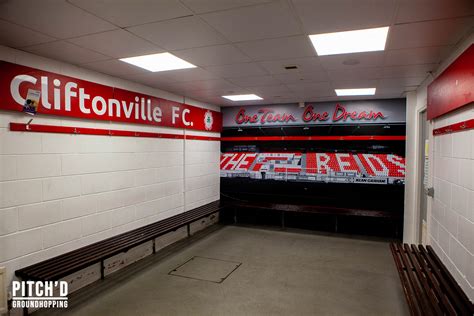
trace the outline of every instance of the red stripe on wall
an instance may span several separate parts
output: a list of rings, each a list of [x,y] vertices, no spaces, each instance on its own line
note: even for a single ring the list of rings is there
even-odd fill
[[[224,138],[192,135],[181,135],[165,133],[159,133],[135,131],[121,130],[103,129],[79,127],[59,126],[50,125],[32,124],[16,123],[10,122],[10,131],[27,132],[56,133],[65,134],[75,134],[92,135],[113,136],[132,137],[155,138],[180,139],[214,141],[368,141],[372,140],[387,141],[403,141],[407,138],[404,136],[383,136],[379,135],[355,136],[275,136],[249,137],[222,137]]]
[[[34,132],[49,133],[72,134],[94,135],[109,136],[135,137],[150,138],[180,139],[214,141],[220,141],[220,137],[214,137],[190,135],[181,135],[165,133],[159,133],[135,131],[105,129],[88,128],[80,127],[59,126],[35,124],[14,123],[10,122],[10,130],[18,132]]]
[[[222,137],[220,141],[367,141],[371,140],[392,141],[404,141],[406,138],[406,136],[379,136],[376,135],[372,136],[273,136],[251,137]]]
[[[445,134],[458,132],[467,130],[474,129],[474,119],[464,121],[453,124],[439,128],[433,130],[433,136],[437,136]]]

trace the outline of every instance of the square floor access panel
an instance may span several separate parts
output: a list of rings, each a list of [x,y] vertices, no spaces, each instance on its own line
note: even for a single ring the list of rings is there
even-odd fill
[[[223,260],[210,258],[195,256],[168,273],[171,275],[218,283],[222,283],[225,279],[241,265],[241,263],[232,261]]]

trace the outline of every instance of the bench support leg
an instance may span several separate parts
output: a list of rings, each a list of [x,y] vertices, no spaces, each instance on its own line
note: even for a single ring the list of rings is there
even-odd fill
[[[283,231],[285,228],[285,212],[283,211],[281,211],[281,227]]]
[[[103,280],[105,277],[105,267],[103,259],[100,263],[101,279]]]
[[[187,236],[190,237],[191,236],[190,225],[188,222],[187,227]]]

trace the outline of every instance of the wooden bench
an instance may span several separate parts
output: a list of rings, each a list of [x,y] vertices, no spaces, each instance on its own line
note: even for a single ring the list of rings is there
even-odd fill
[[[101,263],[101,278],[104,278],[104,260],[120,253],[125,252],[145,242],[153,241],[153,254],[155,251],[155,246],[154,239],[188,224],[188,234],[189,232],[189,225],[221,210],[220,201],[216,201],[146,226],[135,229],[72,251],[15,271],[15,275],[23,280],[54,281],[58,280],[94,264]]]
[[[465,294],[436,254],[431,246],[413,245],[395,243],[391,243],[390,246],[401,281],[407,302],[412,315],[474,315],[474,306]]]
[[[258,209],[275,211],[280,212],[281,220],[281,227],[285,229],[285,213],[308,213],[334,216],[335,220],[335,232],[338,232],[338,216],[352,216],[373,217],[382,218],[401,219],[401,213],[379,210],[372,210],[358,209],[323,206],[313,205],[291,204],[268,203],[264,202],[246,201],[229,201],[231,200],[223,202],[227,209],[233,209],[234,213],[234,223],[237,223],[237,214],[238,210],[253,210]],[[396,228],[396,235],[398,235],[398,225]]]

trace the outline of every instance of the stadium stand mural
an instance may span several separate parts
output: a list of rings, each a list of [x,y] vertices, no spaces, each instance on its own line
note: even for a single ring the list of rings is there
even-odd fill
[[[392,219],[379,220],[376,224],[370,219],[359,220],[352,218],[347,224],[357,227],[354,232],[366,233],[377,227],[375,234],[388,234],[394,236],[399,233],[403,217],[405,173],[405,121],[406,99],[388,99],[366,101],[312,102],[304,104],[257,105],[223,108],[223,124],[220,165],[221,193],[223,198],[248,203],[278,203],[342,209],[349,208],[365,211],[384,212],[394,215]],[[319,225],[325,221],[325,216],[315,219],[303,217],[299,224],[308,225]],[[333,221],[329,215],[328,222]]]

